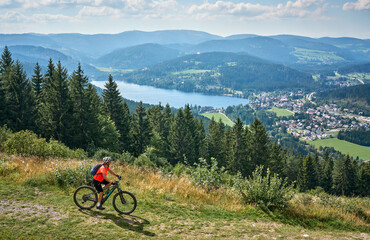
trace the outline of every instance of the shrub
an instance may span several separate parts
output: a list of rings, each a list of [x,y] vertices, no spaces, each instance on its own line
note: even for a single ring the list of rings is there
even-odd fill
[[[188,167],[187,169],[186,165],[183,164],[179,162],[179,163],[176,164],[172,171],[174,175],[179,177],[180,176],[187,173],[189,173],[192,171],[188,171]]]
[[[154,148],[148,147],[145,152],[140,155],[134,162],[135,165],[145,167],[154,168],[158,167],[159,168],[165,168],[170,165],[169,164],[167,160],[165,158],[157,156],[157,154],[155,152]]]
[[[208,190],[220,188],[223,184],[223,176],[225,172],[225,171],[224,167],[220,168],[218,166],[217,160],[213,158],[211,158],[211,164],[208,164],[206,160],[200,157],[199,162],[200,163],[195,163],[195,168],[191,170],[191,178],[193,179],[194,183],[200,186],[206,187]]]
[[[12,133],[13,132],[9,129],[8,129],[6,125],[4,125],[0,127],[0,151],[1,149],[2,144],[8,139],[8,138]]]
[[[282,179],[275,173],[272,177],[269,169],[267,169],[266,176],[263,176],[263,166],[256,167],[256,169],[249,178],[244,181],[239,181],[236,185],[237,189],[241,192],[245,199],[247,203],[255,203],[259,205],[262,209],[267,209],[272,210],[278,208],[283,208],[287,206],[290,200],[294,195],[293,189],[293,185],[288,185],[287,179]]]
[[[31,131],[27,130],[14,133],[8,133],[6,139],[2,142],[0,150],[10,154],[18,154],[26,156],[52,157],[73,158],[81,158],[83,159],[87,157],[87,154],[82,149],[72,150],[60,142],[55,140],[51,140],[48,142],[43,138],[38,138],[36,134]],[[0,131],[4,131],[3,127]]]
[[[93,163],[84,161],[81,165],[75,168],[74,169],[69,167],[69,166],[65,168],[59,166],[54,170],[54,174],[56,181],[57,184],[62,187],[67,187],[71,186],[76,187],[82,185],[91,184],[92,182],[92,177],[90,173],[91,168]]]
[[[135,157],[128,152],[124,152],[120,155],[122,156],[118,159],[121,164],[124,163],[126,163],[133,164],[135,160]]]

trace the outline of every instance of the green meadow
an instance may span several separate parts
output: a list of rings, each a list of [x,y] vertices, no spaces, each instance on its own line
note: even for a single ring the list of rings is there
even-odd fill
[[[271,111],[276,113],[278,117],[291,116],[292,116],[295,114],[285,109],[278,108],[276,107],[271,107],[273,108],[268,111]]]
[[[231,121],[225,114],[219,113],[203,113],[202,116],[204,116],[210,119],[212,119],[213,116],[216,122],[218,122],[220,118],[222,122],[226,125],[231,127],[234,126],[234,122]]]
[[[309,142],[311,144],[318,148],[318,147],[322,146],[323,147],[334,147],[334,149],[343,153],[344,154],[348,154],[352,157],[356,158],[357,156],[361,159],[365,160],[369,160],[370,158],[370,147],[363,146],[359,145],[335,138],[328,138],[330,139],[325,139],[317,140]]]

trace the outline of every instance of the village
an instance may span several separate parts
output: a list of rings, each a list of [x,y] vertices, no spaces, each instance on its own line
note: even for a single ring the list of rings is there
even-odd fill
[[[299,114],[304,117],[276,121],[276,126],[280,126],[286,128],[287,132],[295,136],[309,140],[323,139],[333,137],[334,134],[341,130],[352,129],[362,127],[369,130],[370,117],[355,115],[350,109],[342,109],[335,104],[325,104],[319,107],[314,101],[314,93],[306,94],[306,95],[299,91],[295,93],[291,92],[288,94],[284,93],[280,94],[278,93],[264,93],[254,95],[254,100],[250,102],[250,106],[256,109],[275,107],[288,110],[295,115]],[[308,109],[305,105],[306,101],[310,103]]]

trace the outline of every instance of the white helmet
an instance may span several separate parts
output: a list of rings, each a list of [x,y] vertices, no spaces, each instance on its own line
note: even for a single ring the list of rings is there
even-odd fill
[[[103,163],[108,163],[112,161],[113,159],[110,157],[104,157],[103,159]]]

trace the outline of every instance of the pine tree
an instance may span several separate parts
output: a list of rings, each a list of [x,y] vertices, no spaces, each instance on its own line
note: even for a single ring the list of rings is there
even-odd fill
[[[313,163],[315,171],[317,186],[321,186],[323,171],[321,167],[321,165],[319,161],[319,158],[317,152],[316,152],[313,159]]]
[[[7,104],[5,95],[6,93],[6,89],[8,85],[9,82],[11,82],[12,75],[13,71],[12,71],[14,63],[10,52],[7,46],[5,46],[5,47],[0,60],[0,126],[1,126],[6,123],[7,117],[8,119]]]
[[[183,110],[184,116],[184,127],[186,131],[186,134],[184,135],[185,153],[184,153],[187,159],[189,164],[194,164],[198,159],[199,147],[197,144],[196,140],[197,130],[196,121],[194,118],[190,108],[189,105],[186,105],[184,111]]]
[[[163,155],[161,155],[167,159],[169,159],[171,155],[170,152],[170,143],[169,138],[172,121],[174,117],[174,116],[171,111],[169,104],[166,104],[162,114],[163,127],[162,131],[163,149],[161,150]]]
[[[352,195],[355,191],[356,176],[353,167],[352,163],[348,154],[344,159],[338,159],[333,174],[333,188],[336,194],[340,195],[344,195],[348,196]]]
[[[233,136],[233,157],[232,161],[229,166],[230,170],[234,173],[241,172],[242,176],[246,176],[251,172],[250,165],[250,159],[248,159],[247,148],[247,144],[245,136],[245,134],[242,121],[241,121],[240,117],[238,117],[232,130]]]
[[[121,96],[116,83],[110,74],[108,81],[105,85],[105,89],[103,90],[103,94],[104,105],[107,113],[110,118],[115,124],[116,127],[120,134],[120,139],[119,141],[121,146],[120,149],[123,150],[128,150],[128,143],[130,118],[128,109],[127,104],[122,101],[122,96]]]
[[[333,185],[332,178],[333,170],[334,166],[334,162],[333,160],[329,155],[327,151],[325,151],[323,158],[323,175],[321,183],[321,185],[327,193],[331,193],[332,189],[332,183]]]
[[[277,174],[279,174],[280,177],[285,177],[284,171],[284,167],[285,165],[283,153],[281,147],[282,146],[275,141],[272,146],[271,150],[271,154],[269,162],[270,162],[271,171]]]
[[[32,85],[36,100],[38,100],[41,93],[42,81],[42,77],[41,68],[37,62],[34,69],[34,75],[32,77]]]
[[[41,86],[40,98],[41,100],[37,102],[38,115],[36,124],[38,127],[42,135],[48,139],[55,138],[55,126],[56,126],[54,113],[55,105],[56,94],[53,82],[54,82],[55,66],[51,58],[50,58],[45,75],[43,77]]]
[[[207,138],[208,156],[209,160],[212,157],[216,159],[219,165],[219,166],[223,166],[226,167],[226,163],[224,158],[223,147],[221,143],[224,137],[224,127],[216,122],[213,116],[209,125],[209,134]]]
[[[310,155],[308,155],[304,160],[300,169],[297,181],[298,183],[298,187],[301,192],[304,192],[308,190],[313,189],[318,186],[316,172],[314,168],[313,161]]]
[[[180,162],[183,163],[187,163],[187,155],[186,157],[187,150],[186,148],[187,146],[185,142],[186,136],[188,133],[185,126],[185,121],[184,117],[183,110],[180,108],[177,112],[172,122],[171,127],[169,134],[170,150],[171,157],[170,158],[170,162],[173,166]]]
[[[149,120],[147,116],[146,110],[141,101],[132,117],[131,126],[130,131],[131,129],[132,143],[131,148],[134,156],[138,156],[143,153],[148,145],[149,145],[151,136],[151,130]]]
[[[223,145],[222,150],[223,148],[223,153],[222,155],[224,156],[226,164],[226,169],[227,169],[232,172],[234,171],[233,166],[234,159],[233,148],[233,136],[231,127],[227,127],[225,130],[224,135],[223,142],[222,140]]]
[[[369,197],[370,195],[370,162],[368,161],[366,162],[364,162],[360,165],[358,173],[358,192],[360,196]]]
[[[27,78],[22,66],[19,61],[17,61],[12,69],[12,72],[6,80],[5,97],[7,104],[7,117],[6,122],[9,128],[15,131],[18,131],[27,129],[34,130],[34,108],[35,104],[31,84]]]
[[[250,128],[252,135],[252,152],[251,157],[254,164],[256,166],[262,165],[267,167],[269,166],[270,150],[270,142],[266,129],[263,125],[261,121],[256,118],[255,119],[253,124],[251,124]]]
[[[73,72],[70,78],[69,86],[72,105],[72,117],[73,115],[72,125],[71,129],[73,133],[73,137],[71,140],[71,146],[86,149],[87,145],[96,144],[96,135],[94,134],[97,130],[93,128],[97,128],[97,114],[93,114],[94,112],[99,113],[100,109],[92,109],[92,104],[90,98],[95,96],[92,89],[88,90],[88,80],[87,76],[85,76],[80,64],[79,63],[77,69]]]

